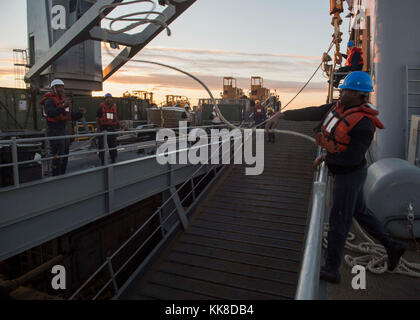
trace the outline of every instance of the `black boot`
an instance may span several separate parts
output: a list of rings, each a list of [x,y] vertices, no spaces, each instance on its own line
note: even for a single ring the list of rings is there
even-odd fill
[[[339,283],[341,279],[341,277],[339,271],[340,270],[334,270],[330,268],[327,266],[322,266],[320,272],[320,279],[331,283]]]
[[[388,256],[388,271],[392,271],[397,267],[401,257],[402,257],[407,247],[405,243],[394,241],[391,244],[386,247],[386,249]]]

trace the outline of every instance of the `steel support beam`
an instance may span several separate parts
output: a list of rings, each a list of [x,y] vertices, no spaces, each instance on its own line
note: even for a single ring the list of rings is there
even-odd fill
[[[184,229],[185,230],[187,229],[188,225],[188,221],[186,217],[184,208],[183,208],[177,191],[175,187],[171,187],[170,190],[170,192],[176,207],[179,219],[181,222]]]
[[[0,261],[1,261],[74,230],[133,204],[169,189],[173,185],[185,182],[200,166],[184,165],[172,165],[172,170],[168,171],[168,167],[158,164],[154,156],[147,159],[139,159],[122,162],[108,167],[101,167],[78,172],[60,177],[55,177],[33,182],[0,192]],[[194,175],[198,176],[206,173],[205,166]]]
[[[69,49],[76,44],[89,38],[87,33],[101,21],[99,10],[101,7],[115,3],[122,2],[122,0],[98,0],[81,18],[74,23],[72,27],[65,32],[51,47],[47,54],[39,58],[35,64],[28,72],[25,77],[25,81],[27,82],[39,75]],[[105,14],[110,13],[113,9],[111,8],[104,11]]]
[[[103,77],[104,81],[110,77],[123,66],[139,52],[165,28],[154,24],[150,24],[140,35],[141,35],[140,43],[134,46],[122,50],[118,56],[104,69],[103,73]],[[193,4],[197,0],[178,0],[174,1],[170,1],[170,5],[162,12],[167,18],[166,24],[169,25],[179,16]],[[162,20],[162,17],[158,17],[157,19]]]

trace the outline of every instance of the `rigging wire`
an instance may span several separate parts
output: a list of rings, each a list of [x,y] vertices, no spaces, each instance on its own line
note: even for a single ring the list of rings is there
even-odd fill
[[[224,117],[219,109],[215,99],[208,87],[197,77],[181,69],[162,63],[152,61],[135,59],[131,59],[128,57],[124,57],[118,56],[118,58],[127,61],[141,63],[152,64],[168,68],[181,73],[191,78],[199,83],[207,92],[213,104],[214,109],[221,120],[232,129],[236,129],[243,130],[243,128],[235,126]],[[145,23],[151,23],[156,24],[168,30],[168,37],[171,33],[170,30],[166,23],[166,16],[162,13],[158,14],[164,18],[164,21],[153,19],[136,18],[130,19],[125,19],[128,15],[112,18],[115,21],[138,21],[122,29],[109,31],[110,33],[117,34],[123,33],[127,29],[133,29],[147,20]],[[150,0],[137,0],[125,3],[120,3],[104,6],[100,10],[101,16],[104,17],[104,10],[111,8],[115,8],[121,5],[125,5],[143,2],[153,2]],[[315,139],[309,136],[292,131],[274,129],[274,132],[298,136],[315,143]],[[116,58],[116,56],[110,51],[108,47],[104,47],[108,54]],[[299,93],[304,89],[319,69],[320,65],[311,78],[301,90]],[[104,33],[104,42],[108,42]],[[252,128],[255,132],[257,126]]]
[[[106,32],[113,34],[119,34],[133,29],[144,24],[154,24],[166,29],[169,37],[171,35],[171,31],[166,23],[167,18],[163,13],[155,11],[156,5],[152,0],[136,0],[128,2],[114,4],[105,6],[100,9],[101,18],[107,19],[111,21],[110,30],[105,32],[103,41],[107,43],[106,36]],[[346,263],[350,266],[357,264],[366,265],[367,269],[374,273],[380,274],[386,272],[387,268],[384,250],[382,246],[376,244],[362,231],[360,227],[356,222],[356,227],[367,241],[354,246],[351,242],[355,238],[353,234],[349,233],[349,237],[345,247],[353,251],[366,254],[367,255],[356,258],[346,255],[345,258]],[[119,56],[118,58],[123,60],[140,63],[152,64],[168,68],[181,73],[191,78],[199,83],[207,92],[213,104],[214,109],[219,117],[225,124],[234,129],[244,129],[234,125],[224,118],[211,92],[204,82],[197,77],[181,69],[162,63]],[[104,14],[104,10],[124,5],[128,5],[143,2],[153,3],[152,11],[143,11],[124,15],[114,18],[107,18]],[[411,276],[420,277],[420,264],[410,263],[403,259],[401,261],[394,273],[398,273]],[[304,85],[297,93],[280,111],[285,109],[299,96],[312,80],[323,64],[323,60],[311,76]],[[270,131],[302,137],[314,143],[315,139],[306,135],[292,131],[275,129]],[[111,26],[118,21],[132,22],[133,23],[124,28],[115,31]],[[327,55],[336,41],[336,35],[335,35],[327,51]],[[151,15],[156,15],[162,19],[147,19]],[[146,18],[132,18],[136,16],[147,14]],[[106,51],[111,56],[116,57],[106,46]],[[253,130],[267,122],[268,119],[253,128]],[[334,70],[338,61],[334,61]],[[326,239],[324,239],[324,247],[326,244]]]

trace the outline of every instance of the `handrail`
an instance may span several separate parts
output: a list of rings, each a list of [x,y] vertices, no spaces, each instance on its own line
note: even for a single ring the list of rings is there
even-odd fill
[[[126,281],[121,288],[118,288],[115,278],[139,252],[145,245],[160,229],[163,233],[163,237],[159,242],[158,246],[165,242],[169,236],[175,229],[173,226],[165,235],[163,230],[163,226],[178,209],[175,204],[175,207],[165,219],[160,221],[159,225],[154,230],[148,237],[134,252],[116,272],[113,271],[112,259],[143,230],[145,226],[153,220],[156,216],[160,214],[165,206],[175,200],[180,190],[194,179],[196,174],[207,164],[202,164],[171,196],[141,225],[113,254],[107,257],[107,261],[102,264],[71,296],[68,300],[73,300],[88,285],[91,280],[103,270],[107,265],[110,271],[111,269],[110,275],[111,277],[93,298],[94,301],[112,282],[114,286],[114,297],[118,297],[127,286],[131,278]],[[184,202],[192,192],[196,190],[199,185],[210,172],[214,172],[215,174],[213,180],[217,177],[216,168],[226,166],[222,164],[220,165],[215,165],[207,171],[198,183],[194,184],[191,191],[181,200],[179,200],[180,204]],[[217,152],[219,152],[225,142],[222,138],[222,141],[218,141],[215,143],[219,145]],[[178,217],[177,224],[182,222],[181,213],[186,217],[186,212],[182,213],[178,212]],[[145,260],[149,259],[153,255],[155,251],[151,251]],[[230,142],[234,141],[238,138],[229,137]],[[228,152],[235,151],[235,148],[229,148]],[[192,202],[195,203],[199,201],[199,196]],[[219,157],[223,157],[223,151],[219,153]],[[213,154],[208,156],[211,158]],[[208,188],[209,184],[205,187]]]
[[[318,168],[313,186],[312,198],[311,215],[305,242],[304,251],[295,299],[298,300],[313,300],[318,298],[319,282],[321,257],[322,241],[323,235],[324,217],[326,209],[326,191],[328,172],[324,161]],[[318,153],[320,153],[320,147]]]
[[[0,147],[5,145],[11,147],[11,152],[12,162],[0,164],[0,168],[7,167],[13,167],[13,178],[14,184],[12,185],[16,188],[20,187],[19,176],[19,166],[31,163],[42,163],[56,159],[69,158],[74,156],[78,156],[102,152],[108,153],[109,151],[121,148],[120,146],[112,148],[109,147],[106,137],[110,135],[123,135],[143,133],[154,132],[164,129],[179,130],[179,128],[158,128],[154,129],[149,129],[143,130],[143,129],[127,131],[104,132],[98,133],[81,134],[45,137],[17,139],[13,137],[11,140],[0,140]],[[96,148],[85,151],[74,152],[64,155],[51,155],[44,157],[31,160],[19,161],[18,158],[18,144],[25,146],[25,143],[32,143],[36,142],[40,144],[43,142],[49,143],[50,141],[57,140],[77,138],[78,139],[86,137],[87,138],[94,138],[100,136],[104,137],[104,148],[102,149]],[[226,128],[226,125],[208,125],[210,126],[189,127],[188,130],[196,128],[206,129],[207,128]],[[130,148],[128,147],[138,146],[138,143],[126,145],[123,148]],[[105,164],[100,166],[107,166],[107,158],[105,155]],[[175,140],[181,140],[180,137],[176,137]]]

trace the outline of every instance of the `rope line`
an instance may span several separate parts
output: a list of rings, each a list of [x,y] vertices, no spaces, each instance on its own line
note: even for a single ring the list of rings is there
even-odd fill
[[[119,56],[118,58],[130,62],[152,64],[168,68],[181,73],[191,78],[200,84],[206,91],[210,97],[214,109],[221,120],[232,129],[236,129],[243,130],[243,128],[236,126],[228,121],[222,114],[213,95],[205,83],[195,76],[183,70],[176,67],[161,63],[152,61],[135,59],[131,59],[128,57],[123,57]],[[125,19],[128,15],[112,18],[113,22],[120,21],[138,21],[138,23],[134,23],[124,29],[108,31],[116,34],[123,33],[125,29],[129,28],[130,30],[138,26],[139,23],[146,20],[151,23],[155,23],[161,26],[165,26],[168,31],[168,37],[171,33],[170,30],[166,23],[166,15],[159,13],[164,19],[164,21],[145,19],[140,18],[134,19]],[[105,17],[103,13],[105,9],[114,8],[120,5],[126,5],[135,3],[146,2],[154,3],[150,0],[136,0],[131,2],[108,5],[100,8],[100,13],[102,17]],[[297,136],[308,140],[313,143],[315,143],[315,139],[309,136],[299,133],[291,131],[274,129],[273,131],[277,133],[287,134]],[[303,91],[303,90],[312,79],[321,66],[320,64],[309,80],[298,94]],[[105,49],[110,56],[116,58],[116,55],[113,54],[107,46]],[[255,131],[257,127],[265,123],[268,119],[251,129]],[[106,34],[104,34],[104,42],[106,42]],[[141,13],[145,15],[145,12]],[[331,49],[332,45],[331,45],[329,50]],[[133,14],[129,16],[135,15]]]
[[[374,242],[362,229],[355,219],[353,222],[357,231],[362,235],[362,241],[358,244],[352,243],[356,238],[354,234],[349,232],[345,244],[345,248],[355,253],[359,254],[359,256],[353,256],[348,254],[344,256],[344,260],[349,267],[351,268],[357,265],[364,266],[369,271],[374,274],[385,274],[386,272],[420,278],[420,264],[409,262],[405,259],[401,257],[398,265],[394,271],[388,271],[387,252],[383,246]],[[324,232],[323,245],[326,249],[328,244],[327,237],[329,226],[327,222],[324,226]]]

